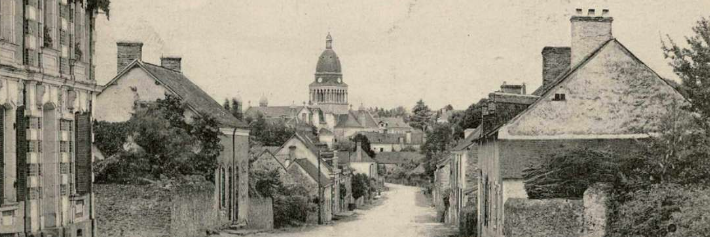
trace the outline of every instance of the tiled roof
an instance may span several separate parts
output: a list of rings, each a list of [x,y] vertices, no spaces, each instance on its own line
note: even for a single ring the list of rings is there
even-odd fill
[[[378,128],[378,123],[370,113],[364,110],[351,110],[346,114],[340,115],[337,117],[338,121],[335,127],[338,128]],[[361,122],[359,119],[360,115],[363,115],[365,119]]]
[[[144,69],[160,83],[175,94],[185,102],[187,106],[199,114],[213,117],[222,125],[238,128],[249,128],[246,123],[234,117],[231,113],[227,111],[216,101],[208,94],[196,85],[182,73],[155,65],[136,60],[126,68],[130,68],[137,65]],[[125,68],[123,72],[128,71]],[[107,86],[111,85],[112,81]]]
[[[313,180],[318,180],[318,177],[320,177],[320,184],[323,186],[327,186],[331,184],[331,182],[327,175],[322,174],[321,172],[320,176],[318,172],[318,167],[314,164],[313,164],[306,159],[296,159],[294,163],[297,164],[306,171]],[[321,169],[324,169],[324,161],[322,164],[321,162]]]
[[[385,164],[405,164],[413,162],[418,162],[425,158],[423,154],[416,152],[381,152],[377,154],[376,159],[378,163]]]
[[[376,163],[378,162],[368,155],[368,153],[363,151],[362,154],[362,160],[358,161],[357,156],[357,152],[354,152],[350,153],[349,161],[352,162],[363,162]]]

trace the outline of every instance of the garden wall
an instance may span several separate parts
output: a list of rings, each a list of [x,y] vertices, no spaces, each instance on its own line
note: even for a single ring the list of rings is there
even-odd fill
[[[248,218],[248,228],[255,229],[270,230],[274,228],[274,222],[273,203],[271,198],[250,198],[250,202]]]
[[[98,222],[98,236],[116,237],[121,236],[162,237],[167,236],[204,236],[208,230],[217,229],[229,223],[215,207],[213,194],[214,188],[211,183],[205,183],[166,188],[161,185],[135,185],[95,184],[96,201]]]

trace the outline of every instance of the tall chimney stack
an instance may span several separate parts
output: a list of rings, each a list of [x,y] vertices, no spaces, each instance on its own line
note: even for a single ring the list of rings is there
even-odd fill
[[[571,55],[571,51],[570,47],[544,47],[542,51],[543,66],[542,69],[543,86],[546,86],[554,81],[560,74],[564,72],[570,67]]]
[[[117,72],[119,72],[127,66],[134,60],[142,60],[142,50],[143,42],[134,42],[122,41],[117,43]]]
[[[571,16],[571,31],[572,35],[571,44],[571,65],[574,66],[604,43],[613,38],[612,31],[612,26],[613,18],[609,16],[609,9],[603,9],[601,14],[596,14],[595,9],[588,9],[585,16],[582,9],[576,9],[576,15]]]
[[[178,72],[181,72],[181,57],[161,57],[161,67],[167,68]]]

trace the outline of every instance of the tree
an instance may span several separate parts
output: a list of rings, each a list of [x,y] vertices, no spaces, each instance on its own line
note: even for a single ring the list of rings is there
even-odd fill
[[[371,149],[371,145],[368,139],[365,135],[359,133],[352,137],[352,141],[357,144],[359,141],[361,145],[361,149],[370,156],[370,157],[375,158],[376,153]],[[358,146],[354,146],[352,151],[356,151],[357,147]]]
[[[413,108],[412,111],[413,115],[410,119],[410,126],[411,126],[418,129],[425,130],[426,129],[431,118],[431,111],[427,105],[420,99]]]
[[[682,85],[687,91],[687,96],[690,102],[690,111],[701,114],[704,119],[703,126],[707,128],[708,120],[710,117],[710,21],[703,17],[696,24],[692,29],[695,35],[684,38],[689,48],[683,48],[678,45],[667,35],[668,42],[662,41],[663,44],[662,49],[666,58],[670,60],[669,64],[673,67],[674,72],[679,76],[682,81]]]
[[[295,130],[289,127],[282,123],[277,122],[273,123],[267,122],[263,115],[259,114],[256,119],[255,119],[249,123],[250,130],[251,140],[261,145],[268,146],[280,146],[282,145],[295,134]]]
[[[460,113],[455,113],[452,117],[451,122],[454,134],[455,139],[462,139],[464,136],[464,131],[467,129],[475,128],[479,126],[481,122],[482,113],[480,104],[481,105],[485,103],[485,99],[483,99],[477,103],[471,104],[467,109]]]
[[[421,152],[425,154],[426,160],[425,159],[426,165],[425,166],[427,173],[428,177],[433,177],[434,170],[436,169],[436,164],[445,157],[446,157],[448,149],[452,146],[454,140],[452,128],[447,124],[435,124],[432,130],[426,132],[426,139],[425,143],[421,146]]]

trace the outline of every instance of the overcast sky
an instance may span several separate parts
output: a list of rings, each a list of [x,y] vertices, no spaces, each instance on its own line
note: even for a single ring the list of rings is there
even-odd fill
[[[301,104],[308,99],[308,84],[313,81],[317,59],[325,46],[325,37],[330,31],[334,39],[333,47],[340,58],[343,69],[343,79],[349,86],[350,102],[356,107],[362,103],[367,107],[392,107],[400,105],[411,108],[420,97],[434,109],[451,103],[456,109],[463,109],[498,88],[501,83],[526,83],[529,93],[541,84],[541,51],[544,46],[568,46],[570,39],[570,16],[576,8],[609,8],[614,19],[613,34],[637,56],[664,77],[676,78],[662,55],[660,37],[668,34],[678,41],[691,34],[691,28],[698,19],[710,16],[710,0],[667,1],[663,0],[574,1],[566,0],[420,0],[398,1],[368,0],[258,0],[114,0],[111,4],[110,21],[101,16],[97,19],[97,82],[104,84],[116,75],[116,42],[123,40],[144,41],[143,61],[159,64],[160,55],[183,57],[183,72],[200,87],[221,103],[226,97],[240,96],[245,104],[257,105],[261,95],[267,96],[271,105]]]

